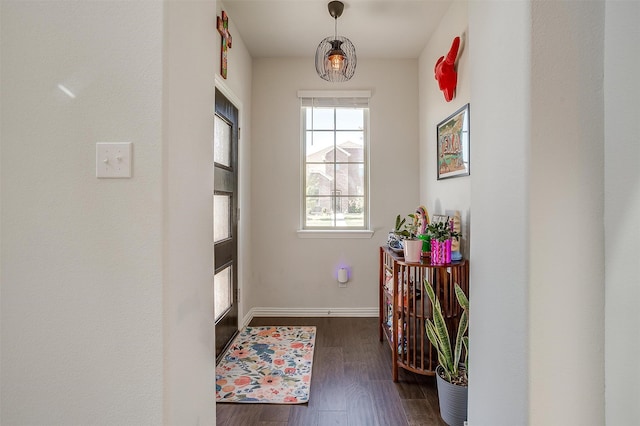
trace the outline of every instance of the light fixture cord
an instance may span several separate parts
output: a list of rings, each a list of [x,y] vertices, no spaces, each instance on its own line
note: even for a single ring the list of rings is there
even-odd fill
[[[334,19],[335,21],[334,38],[335,39],[337,39],[337,15]]]

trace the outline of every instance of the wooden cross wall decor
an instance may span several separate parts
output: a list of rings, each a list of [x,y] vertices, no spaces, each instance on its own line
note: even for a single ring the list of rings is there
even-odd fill
[[[222,17],[217,16],[217,29],[222,37],[221,58],[221,74],[224,79],[228,78],[227,77],[227,50],[232,47],[232,38],[230,33],[228,29],[228,17],[224,10],[221,12]]]

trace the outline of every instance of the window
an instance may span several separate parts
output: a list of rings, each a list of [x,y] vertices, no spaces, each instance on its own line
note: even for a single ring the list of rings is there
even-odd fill
[[[368,185],[369,163],[368,148],[369,92],[298,92],[301,99],[302,143],[302,208],[301,221],[303,230],[367,230],[369,226],[369,194]]]

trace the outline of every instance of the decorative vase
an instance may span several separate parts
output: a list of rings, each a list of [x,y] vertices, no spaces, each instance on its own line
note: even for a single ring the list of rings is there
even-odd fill
[[[439,241],[436,239],[431,239],[431,265],[437,265],[446,264],[451,262],[451,240]]]
[[[404,258],[405,262],[415,263],[420,261],[423,241],[421,240],[404,240],[403,242],[404,254]]]
[[[443,379],[440,375],[442,371],[442,366],[438,365],[436,369],[436,378],[440,410],[440,414],[443,420],[450,426],[463,426],[467,418],[468,387],[454,385]]]
[[[438,264],[438,259],[440,251],[440,248],[436,239],[432,239],[431,242],[431,255],[430,260],[431,258],[431,264]]]

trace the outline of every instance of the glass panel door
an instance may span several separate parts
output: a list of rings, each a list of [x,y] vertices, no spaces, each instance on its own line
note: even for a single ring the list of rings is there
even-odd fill
[[[213,155],[214,185],[213,202],[214,286],[214,311],[212,315],[215,321],[216,343],[216,360],[220,359],[225,349],[238,331],[238,294],[237,215],[238,187],[237,183],[238,165],[237,156],[238,148],[238,109],[216,89],[215,100]]]

